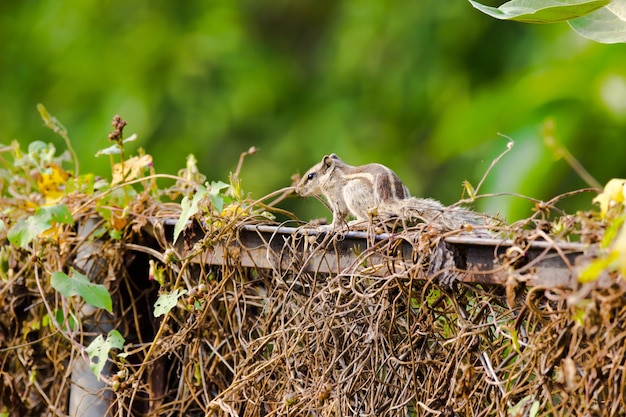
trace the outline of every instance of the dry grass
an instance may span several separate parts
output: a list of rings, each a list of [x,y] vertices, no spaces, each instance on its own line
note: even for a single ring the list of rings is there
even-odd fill
[[[160,287],[148,278],[149,253],[161,254],[169,248],[157,232],[145,233],[150,224],[141,220],[141,228],[128,227],[129,234],[121,241],[78,239],[69,227],[65,247],[42,247],[37,260],[30,254],[4,246],[13,274],[0,285],[3,300],[0,329],[1,403],[10,404],[13,414],[65,415],[72,366],[90,335],[79,324],[73,330],[62,324],[41,325],[43,316],[59,310],[66,319],[78,311],[77,300],[65,300],[47,284],[51,271],[81,264],[76,257],[83,245],[98,245],[91,278],[108,284],[115,301],[115,315],[101,314],[98,323],[110,320],[126,339],[127,358],[115,357],[109,383],[118,382],[109,411],[114,415],[142,414],[155,415],[293,416],[502,415],[581,415],[619,415],[625,407],[624,342],[626,313],[622,280],[602,289],[584,288],[576,292],[536,287],[520,291],[511,306],[502,286],[477,286],[439,287],[420,260],[411,268],[395,274],[379,274],[375,267],[347,269],[331,275],[304,271],[305,253],[286,268],[265,269],[243,268],[237,264],[241,254],[231,253],[227,266],[214,267],[182,260],[166,263],[164,290],[184,287],[188,292],[164,319],[154,319],[151,309]],[[210,256],[212,242],[238,238],[235,225],[254,220],[245,218],[219,229],[201,231],[207,234],[195,248],[201,256]],[[311,250],[334,251],[336,236]],[[386,253],[384,244],[377,253]]]
[[[188,247],[183,250],[170,244],[171,231],[163,227],[163,219],[177,219],[181,206],[159,203],[154,197],[153,176],[138,179],[145,187],[126,208],[112,206],[111,222],[121,220],[120,239],[106,239],[93,234],[104,224],[86,224],[98,216],[95,206],[101,195],[73,195],[65,198],[78,226],[60,225],[55,238],[37,239],[25,250],[4,242],[0,252],[0,415],[67,415],[72,372],[93,337],[114,327],[125,337],[124,355],[114,353],[103,377],[107,388],[99,393],[110,398],[111,415],[194,416],[424,416],[428,415],[515,416],[623,415],[626,405],[625,342],[626,302],[623,279],[607,275],[602,286],[597,282],[567,290],[514,285],[533,277],[533,269],[515,270],[519,256],[533,240],[548,240],[553,224],[539,219],[552,208],[552,202],[541,205],[532,219],[503,230],[518,243],[519,252],[497,259],[499,269],[509,274],[507,285],[439,285],[449,263],[441,252],[443,236],[420,225],[362,252],[350,266],[327,274],[304,268],[311,256],[321,252],[336,257],[341,234],[314,241],[304,234],[294,236],[279,249],[285,262],[266,268],[243,268],[243,249],[227,251],[222,267],[207,263],[217,245],[238,241],[240,227],[264,218],[242,207],[260,207],[247,201],[219,213],[207,208],[184,234]],[[50,274],[74,267],[108,288],[113,298],[113,315],[99,310],[89,315],[79,297],[64,298],[50,286]],[[581,241],[598,242],[604,229],[592,215],[562,216],[559,228],[582,234]],[[159,294],[183,289],[187,292],[167,315],[155,319],[152,308]],[[414,263],[396,265],[397,241],[414,242]],[[175,193],[187,194],[194,188],[188,182]],[[162,273],[162,285],[152,279],[155,271]]]

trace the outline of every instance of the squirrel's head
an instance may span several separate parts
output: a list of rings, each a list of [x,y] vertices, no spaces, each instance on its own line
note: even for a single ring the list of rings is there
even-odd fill
[[[307,171],[298,183],[295,190],[298,194],[304,197],[307,196],[322,195],[324,184],[328,181],[336,166],[343,162],[338,156],[334,154],[324,156],[322,160]]]

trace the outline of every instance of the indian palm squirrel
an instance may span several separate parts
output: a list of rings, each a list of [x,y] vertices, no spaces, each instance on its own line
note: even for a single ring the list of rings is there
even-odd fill
[[[321,161],[308,170],[297,184],[295,191],[301,196],[324,196],[330,205],[333,213],[333,223],[322,228],[334,230],[357,225],[366,225],[375,214],[382,219],[395,218],[406,218],[431,224],[447,231],[465,229],[469,226],[483,226],[489,223],[484,216],[461,207],[447,207],[435,199],[412,197],[398,176],[389,168],[383,165],[374,163],[358,166],[352,166],[344,162],[335,153],[324,157]],[[472,234],[490,234],[484,228],[475,230]],[[350,214],[354,217],[353,221],[345,222]]]

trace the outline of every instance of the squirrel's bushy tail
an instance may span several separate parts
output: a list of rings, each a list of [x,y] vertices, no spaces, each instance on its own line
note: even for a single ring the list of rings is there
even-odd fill
[[[487,226],[493,222],[486,216],[461,207],[447,207],[438,201],[433,199],[412,197],[379,207],[379,215],[386,217],[396,217],[398,216],[411,222],[419,222],[432,224],[446,231],[460,230],[466,228],[466,226]],[[493,233],[485,228],[480,228],[476,229],[472,228],[470,234],[477,235],[489,236]]]

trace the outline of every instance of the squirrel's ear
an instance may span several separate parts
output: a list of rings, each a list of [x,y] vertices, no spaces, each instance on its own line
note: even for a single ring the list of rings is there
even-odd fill
[[[329,167],[333,165],[337,162],[341,162],[341,160],[337,155],[333,153],[333,154],[325,156],[324,155],[323,162],[325,166]]]
[[[333,166],[336,161],[336,155],[332,154],[331,155],[327,155],[323,157],[322,162],[324,166],[328,168],[332,166]]]

